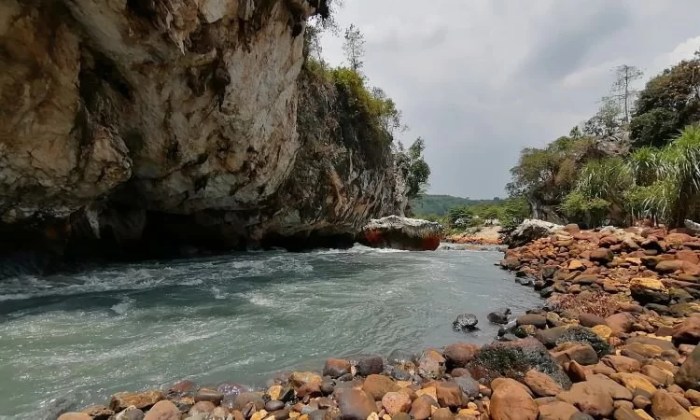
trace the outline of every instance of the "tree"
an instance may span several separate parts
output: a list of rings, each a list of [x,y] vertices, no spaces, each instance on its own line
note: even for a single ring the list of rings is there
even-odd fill
[[[468,226],[471,222],[474,216],[474,212],[467,206],[461,206],[457,207],[449,208],[448,215],[448,219],[450,226],[455,227],[459,227],[463,228]]]
[[[406,180],[407,188],[407,198],[414,199],[424,193],[431,171],[429,165],[425,161],[423,155],[425,148],[425,141],[420,137],[405,151],[403,145],[399,142],[399,148],[396,155],[397,166]]]
[[[594,116],[584,123],[583,131],[585,135],[601,138],[607,138],[616,136],[622,126],[621,119],[622,110],[619,104],[614,97],[603,97],[601,100],[601,105],[598,112]]]
[[[365,52],[365,43],[364,36],[359,29],[353,23],[346,30],[344,36],[344,44],[343,49],[350,67],[354,71],[359,72],[363,66],[363,59]]]
[[[621,65],[615,69],[616,73],[616,79],[613,85],[613,97],[622,103],[623,113],[623,120],[625,124],[629,124],[630,120],[630,107],[638,92],[632,89],[633,82],[639,79],[643,76],[643,72],[636,67],[627,65]]]
[[[687,126],[700,122],[700,57],[691,60],[683,61],[650,80],[639,95],[636,104],[636,109],[629,124],[634,147],[641,147],[648,146],[661,147],[669,143]]]

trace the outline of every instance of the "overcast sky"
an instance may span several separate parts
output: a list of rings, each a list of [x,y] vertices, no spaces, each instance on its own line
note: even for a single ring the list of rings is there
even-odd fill
[[[683,58],[691,57],[700,46],[700,0],[345,0],[336,17],[343,28],[354,22],[366,36],[365,72],[371,85],[382,87],[397,103],[410,130],[401,135],[405,144],[420,136],[425,137],[427,145],[426,158],[432,169],[429,192],[477,198],[503,196],[510,169],[517,161],[519,151],[525,146],[542,146],[569,131],[571,127],[587,119],[597,110],[600,97],[606,94],[613,80],[613,67],[624,63],[637,66],[646,72],[645,79]],[[342,39],[326,35],[323,42],[324,56],[333,65],[343,64]]]

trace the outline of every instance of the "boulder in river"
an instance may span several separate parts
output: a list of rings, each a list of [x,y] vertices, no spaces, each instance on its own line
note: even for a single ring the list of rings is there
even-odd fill
[[[425,220],[408,218],[397,216],[389,216],[379,219],[373,219],[363,228],[361,242],[369,246],[377,248],[389,248],[416,251],[423,251],[434,250],[439,247],[442,234],[442,226],[438,223]]]
[[[487,318],[489,322],[496,324],[501,324],[503,325],[509,323],[508,317],[511,313],[511,310],[508,308],[500,308],[488,314]]]
[[[453,323],[453,328],[457,331],[473,331],[477,329],[478,319],[474,314],[460,314]]]

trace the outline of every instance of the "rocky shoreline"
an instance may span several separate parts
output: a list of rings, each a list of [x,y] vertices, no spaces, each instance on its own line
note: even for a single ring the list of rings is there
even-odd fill
[[[273,378],[266,389],[254,390],[234,383],[202,388],[186,380],[164,390],[115,394],[107,406],[95,406],[59,416],[60,420],[115,419],[147,419],[324,420],[337,418],[351,420],[381,420],[559,419],[694,419],[700,417],[700,308],[700,238],[681,231],[636,228],[624,230],[608,228],[597,231],[581,231],[575,226],[566,226],[525,245],[507,250],[501,266],[516,273],[518,282],[531,286],[546,299],[546,304],[512,320],[506,310],[491,313],[488,321],[504,324],[497,342],[481,347],[464,342],[415,354],[397,351],[385,358],[374,355],[358,357],[351,360],[329,359],[321,372],[294,372]]]

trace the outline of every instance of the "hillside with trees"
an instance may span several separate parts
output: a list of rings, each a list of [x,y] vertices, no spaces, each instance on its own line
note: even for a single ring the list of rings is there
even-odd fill
[[[512,181],[507,187],[510,197],[520,197],[527,201],[533,217],[560,223],[572,222],[591,227],[607,224],[630,225],[642,220],[680,227],[686,218],[700,219],[700,90],[700,53],[694,59],[683,61],[649,80],[641,93],[632,90],[633,82],[643,76],[641,71],[629,65],[617,67],[616,80],[608,96],[603,97],[599,111],[586,122],[573,128],[567,136],[560,137],[543,148],[527,148],[522,150],[518,164],[511,169]]]

